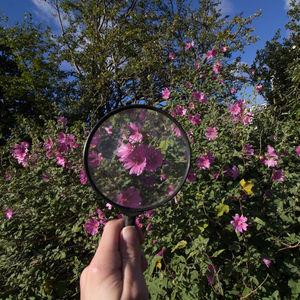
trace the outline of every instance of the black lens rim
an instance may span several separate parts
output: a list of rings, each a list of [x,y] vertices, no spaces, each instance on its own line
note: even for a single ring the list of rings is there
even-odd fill
[[[91,185],[96,192],[106,201],[112,205],[117,208],[123,213],[129,216],[131,215],[134,216],[145,211],[151,210],[163,205],[167,202],[174,198],[181,189],[185,182],[189,172],[191,163],[191,149],[189,140],[186,133],[179,122],[173,117],[169,114],[161,109],[153,106],[141,104],[132,104],[134,105],[129,105],[118,108],[110,112],[100,119],[93,128],[89,134],[84,146],[83,153],[83,162],[86,175]],[[102,124],[113,115],[123,111],[136,108],[141,109],[146,109],[155,111],[164,115],[172,121],[180,130],[185,142],[187,146],[187,166],[185,174],[176,190],[164,200],[151,206],[142,208],[135,208],[122,206],[116,203],[103,194],[95,184],[92,179],[88,166],[88,154],[91,141],[95,133]]]

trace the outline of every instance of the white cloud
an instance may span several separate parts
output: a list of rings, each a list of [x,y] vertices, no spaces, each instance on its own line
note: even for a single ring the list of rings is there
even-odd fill
[[[229,15],[233,13],[234,12],[233,5],[231,1],[232,0],[220,0],[219,8],[220,8],[222,15]]]
[[[34,13],[42,22],[47,23],[52,26],[54,30],[59,30],[60,26],[58,17],[57,12],[54,6],[51,5],[51,4],[44,0],[31,0],[35,8]],[[62,17],[62,22],[64,26],[68,25],[68,23],[65,18]]]
[[[291,4],[290,4],[292,0],[284,0],[285,4],[285,9],[288,10],[291,8]],[[296,0],[296,4],[300,5],[298,4],[300,4],[300,0]]]

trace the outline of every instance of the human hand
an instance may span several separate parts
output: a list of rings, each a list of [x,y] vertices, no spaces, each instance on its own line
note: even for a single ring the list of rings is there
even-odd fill
[[[106,224],[97,250],[89,266],[84,269],[81,275],[80,282],[81,300],[141,300],[148,299],[148,291],[143,274],[143,271],[147,268],[147,263],[142,253],[140,246],[143,240],[141,234],[135,226],[130,226],[124,227],[124,219],[110,221]]]

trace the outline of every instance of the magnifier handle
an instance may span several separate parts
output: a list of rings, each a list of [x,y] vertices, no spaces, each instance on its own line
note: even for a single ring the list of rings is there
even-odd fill
[[[129,216],[125,215],[125,227],[128,226],[135,226],[136,216]]]

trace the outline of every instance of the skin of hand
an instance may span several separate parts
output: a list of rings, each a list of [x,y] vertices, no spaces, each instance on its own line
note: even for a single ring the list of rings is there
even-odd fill
[[[90,264],[83,271],[80,278],[80,282],[81,300],[148,300],[148,291],[143,274],[143,272],[147,267],[147,262],[141,250],[141,245],[143,241],[141,232],[134,226],[130,226],[124,227],[124,219],[110,221],[106,224],[99,244],[96,252]]]

